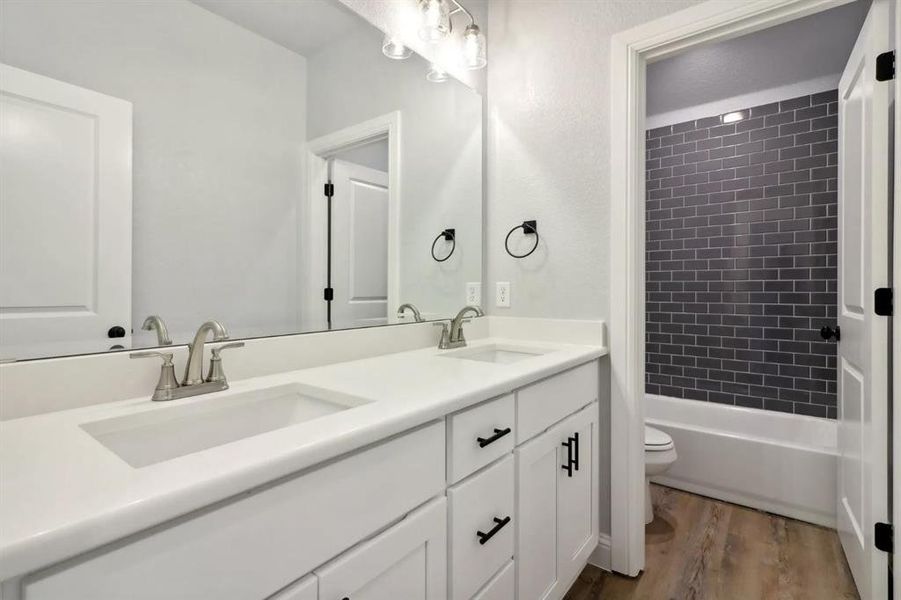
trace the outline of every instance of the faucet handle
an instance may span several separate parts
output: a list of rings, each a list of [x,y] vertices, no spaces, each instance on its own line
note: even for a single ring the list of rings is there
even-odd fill
[[[173,399],[173,393],[179,386],[174,370],[173,360],[173,354],[169,353],[150,351],[136,352],[129,355],[129,359],[159,357],[163,362],[159,378],[152,397],[152,401],[167,401]]]
[[[244,347],[246,343],[242,342],[231,342],[215,347],[211,349],[212,358],[221,360],[220,354],[222,350]]]
[[[158,357],[162,359],[163,363],[163,367],[172,366],[173,355],[172,353],[168,353],[152,351],[143,351],[141,352],[134,352],[129,355],[129,359]]]
[[[244,347],[244,342],[232,342],[215,347],[211,349],[210,367],[205,382],[221,382],[225,383],[227,381],[224,372],[220,355],[221,351],[228,349]]]

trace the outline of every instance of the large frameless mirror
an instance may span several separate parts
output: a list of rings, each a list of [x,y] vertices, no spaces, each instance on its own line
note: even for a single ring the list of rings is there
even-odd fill
[[[395,42],[336,0],[68,0],[3,0],[0,33],[0,360],[16,360],[188,342],[200,323],[216,318],[237,338],[370,326],[454,315],[481,280],[482,100],[479,94]]]

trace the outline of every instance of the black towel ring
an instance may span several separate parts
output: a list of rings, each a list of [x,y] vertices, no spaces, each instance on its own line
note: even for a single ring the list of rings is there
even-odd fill
[[[455,233],[455,229],[452,228],[446,229],[439,234],[434,240],[431,247],[431,257],[437,262],[445,262],[453,255],[456,246]],[[450,252],[443,258],[438,258],[435,253],[435,247],[437,243],[442,237],[446,241],[452,241],[452,246]]]
[[[506,252],[512,257],[519,259],[527,257],[533,253],[538,247],[540,239],[537,230],[537,220],[528,220],[510,230],[506,236],[504,244]],[[514,254],[509,248],[509,238],[516,230],[521,228],[524,235],[535,235],[535,242],[532,248],[527,253],[520,255]]]

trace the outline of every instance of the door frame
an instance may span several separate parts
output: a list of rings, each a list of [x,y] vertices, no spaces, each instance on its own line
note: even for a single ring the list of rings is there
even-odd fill
[[[400,266],[399,262],[401,190],[401,111],[394,111],[307,141],[305,155],[307,182],[304,200],[298,214],[299,250],[301,258],[297,275],[301,301],[298,311],[298,319],[304,331],[327,329],[326,306],[322,296],[326,283],[326,233],[323,227],[326,222],[326,207],[324,201],[323,186],[329,181],[328,162],[339,152],[386,137],[388,141],[388,269],[387,295],[389,324],[396,320],[391,307],[397,307],[400,291]]]
[[[644,499],[645,261],[645,153],[646,65],[702,44],[730,39],[850,3],[855,0],[751,0],[736,4],[706,2],[616,34],[612,37],[609,81],[617,83],[611,86],[610,127],[610,231],[624,232],[624,237],[610,246],[610,309],[609,322],[611,381],[611,569],[634,577],[644,568],[645,556],[643,503]]]

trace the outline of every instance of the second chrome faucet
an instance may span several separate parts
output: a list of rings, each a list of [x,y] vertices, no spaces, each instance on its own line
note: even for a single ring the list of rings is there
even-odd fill
[[[450,322],[449,327],[447,322],[436,322],[435,325],[443,326],[441,338],[439,342],[439,349],[452,349],[466,346],[466,342],[463,330],[463,323],[467,322],[471,319],[465,319],[466,315],[471,313],[477,317],[485,315],[480,307],[473,305],[467,305],[457,313],[457,314]]]

